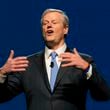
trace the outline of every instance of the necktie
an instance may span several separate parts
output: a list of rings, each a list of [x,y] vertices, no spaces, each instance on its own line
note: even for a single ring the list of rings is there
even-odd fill
[[[57,75],[58,71],[58,66],[56,60],[57,53],[56,52],[52,52],[51,55],[51,74],[50,81],[51,91],[53,91],[55,82],[56,80]]]

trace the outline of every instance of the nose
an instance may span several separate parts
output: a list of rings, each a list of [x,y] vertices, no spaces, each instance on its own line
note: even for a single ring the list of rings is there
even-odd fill
[[[48,23],[47,26],[47,28],[52,28],[52,24],[50,23]]]

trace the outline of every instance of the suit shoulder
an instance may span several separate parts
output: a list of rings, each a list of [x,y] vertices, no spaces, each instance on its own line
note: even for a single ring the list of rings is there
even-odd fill
[[[83,57],[93,58],[92,57],[92,56],[88,54],[84,53],[78,53]]]
[[[93,62],[93,59],[91,55],[83,53],[79,53],[81,57],[87,61],[91,62],[92,60]]]
[[[28,59],[31,59],[32,58],[41,56],[43,53],[43,51],[38,51],[40,52],[37,52],[27,56]]]

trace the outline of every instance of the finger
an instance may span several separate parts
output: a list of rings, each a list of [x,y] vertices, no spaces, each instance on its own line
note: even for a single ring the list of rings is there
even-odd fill
[[[76,65],[72,62],[70,63],[62,64],[61,67],[66,67],[70,66],[74,66]]]
[[[14,61],[19,61],[26,60],[27,62],[27,57],[21,56],[22,57],[18,57],[14,58]]]
[[[18,69],[12,69],[13,72],[17,72],[26,71],[26,69],[24,68],[20,68]]]
[[[63,58],[67,58],[68,57],[69,58],[74,56],[74,54],[72,53],[67,52],[65,53],[60,54],[60,57]]]
[[[23,68],[28,67],[28,64],[21,64],[17,65],[13,65],[12,68]]]
[[[19,60],[21,61],[17,61],[13,62],[14,65],[27,64],[30,62],[26,60]]]
[[[76,48],[74,48],[73,51],[75,54],[79,56],[79,54]]]
[[[10,53],[9,57],[8,58],[8,59],[12,59],[14,56],[14,50],[11,50]]]
[[[71,62],[71,59],[69,58],[62,58],[64,59],[60,59],[57,61],[64,62]],[[73,61],[73,60],[72,59],[72,61]]]

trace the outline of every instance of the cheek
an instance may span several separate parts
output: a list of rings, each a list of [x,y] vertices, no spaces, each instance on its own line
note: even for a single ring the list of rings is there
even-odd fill
[[[44,40],[46,38],[46,34],[44,30],[42,30],[42,36]]]
[[[45,35],[45,28],[42,28],[42,34]]]
[[[45,35],[45,32],[42,28],[42,35]]]
[[[58,30],[57,28],[56,34],[63,35],[64,35],[64,31],[60,28]]]
[[[62,27],[61,26],[57,26],[55,29],[57,34],[62,32]]]
[[[42,32],[45,32],[45,28],[43,26],[42,28]]]

